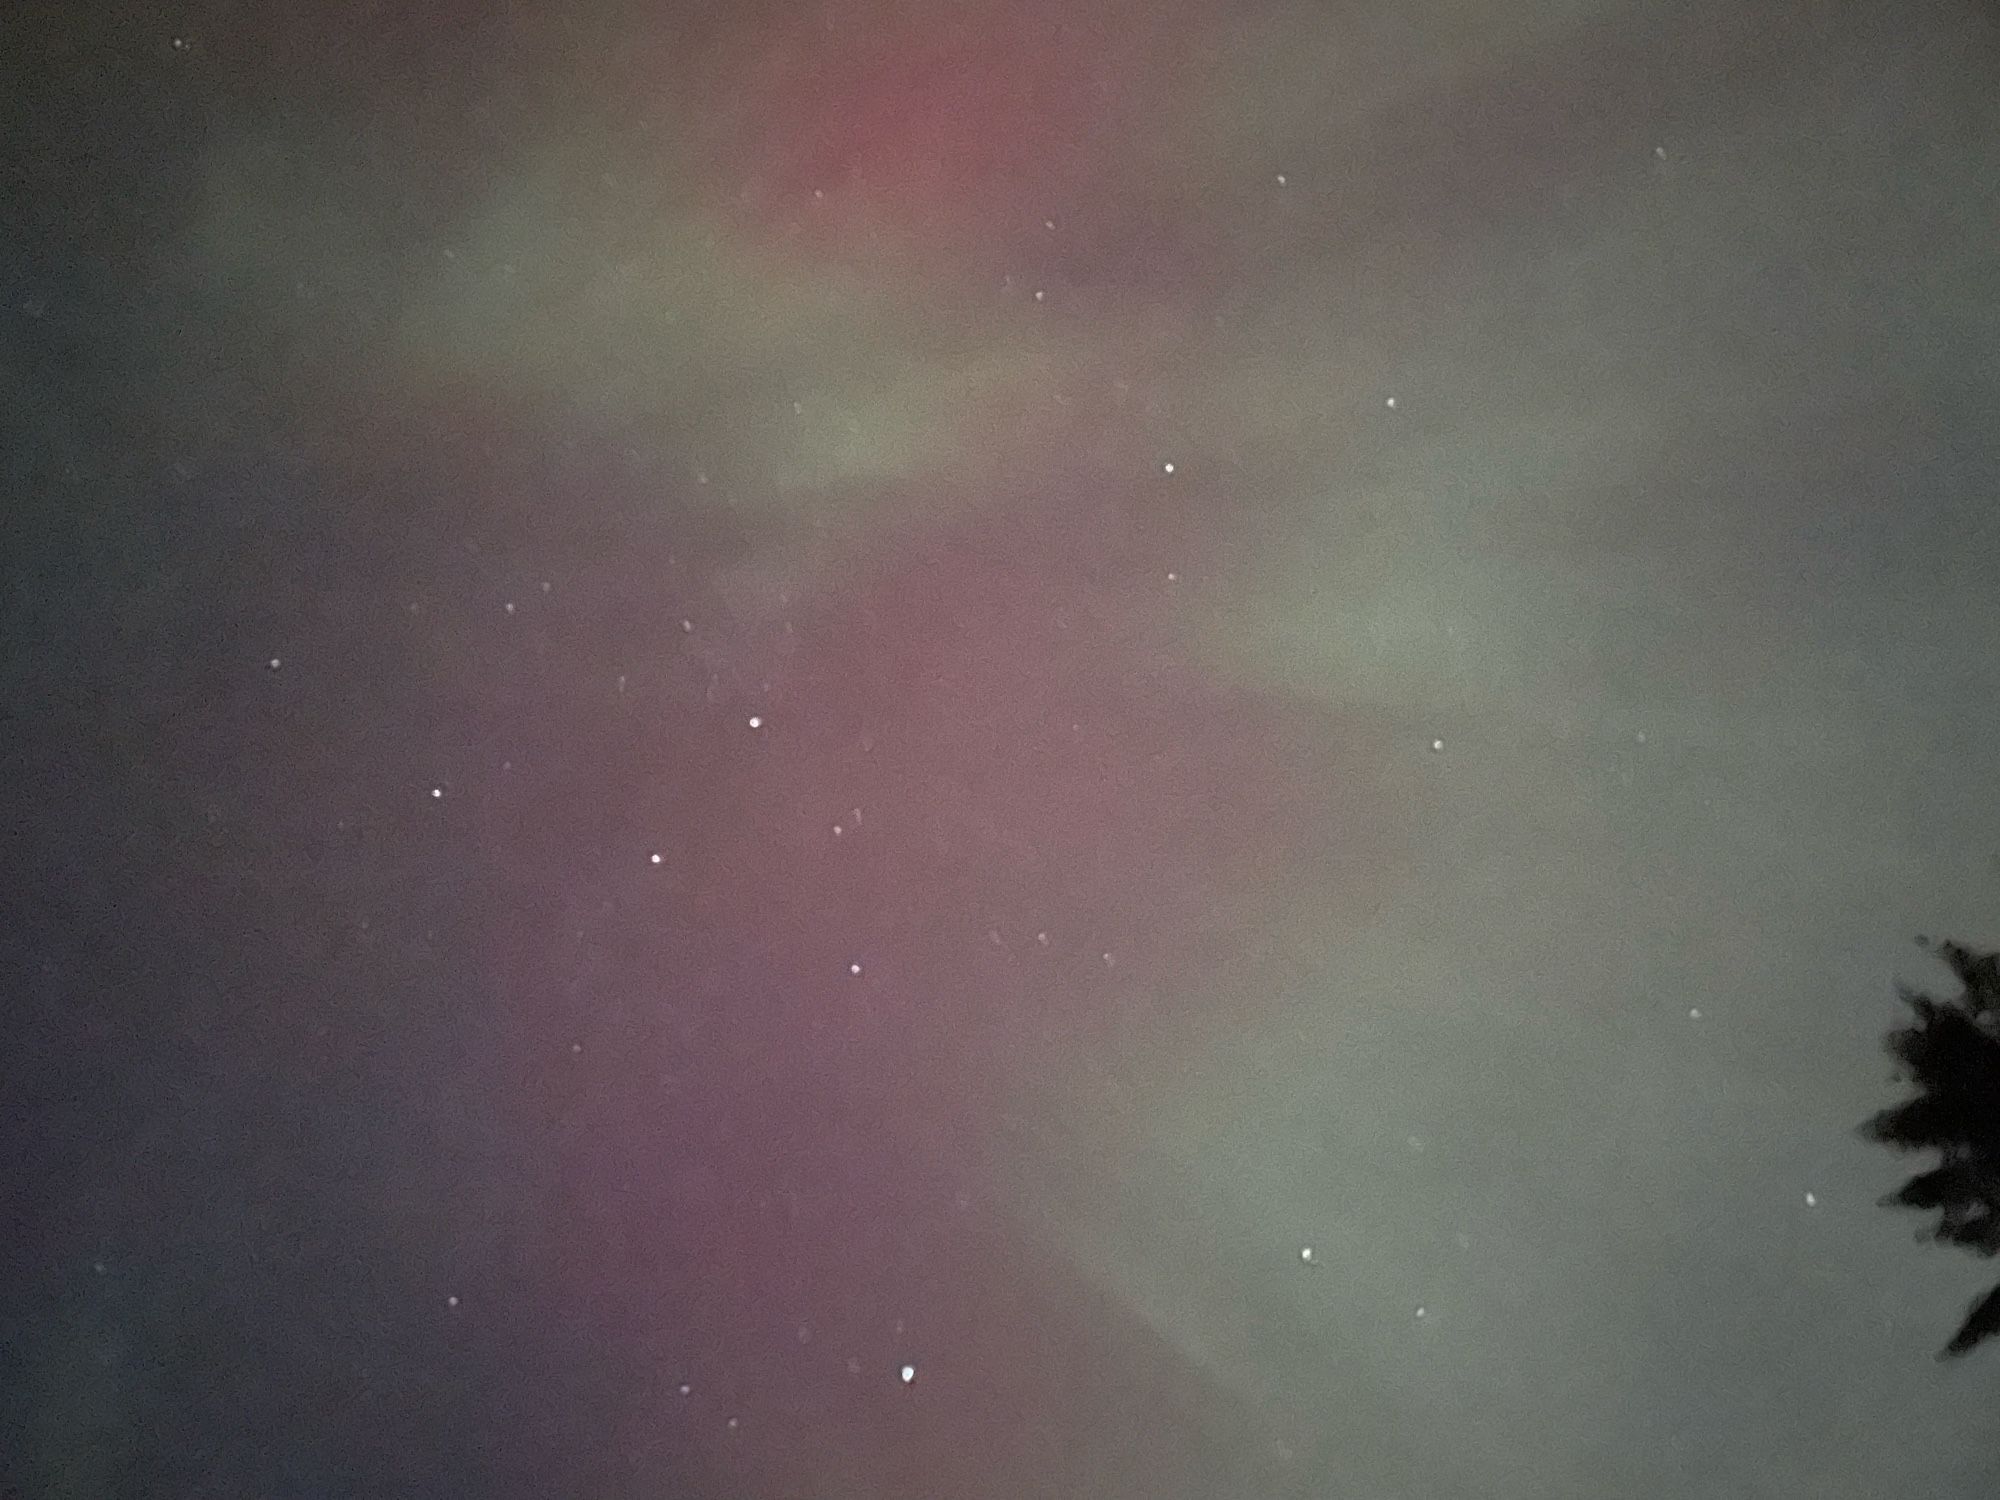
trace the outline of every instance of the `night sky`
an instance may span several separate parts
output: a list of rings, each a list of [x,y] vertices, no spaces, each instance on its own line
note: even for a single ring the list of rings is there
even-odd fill
[[[1988,1497],[2000,1489],[1999,1352],[1932,1359],[1992,1267],[1924,1246],[1878,1200],[1908,1169],[1855,1130],[1899,1094],[1881,1044],[1901,981],[1942,985],[1918,933],[2000,944],[2000,24],[1976,0],[718,0],[705,4],[144,4],[12,5],[0,19],[0,975],[0,1494],[275,1500],[1367,1500]]]

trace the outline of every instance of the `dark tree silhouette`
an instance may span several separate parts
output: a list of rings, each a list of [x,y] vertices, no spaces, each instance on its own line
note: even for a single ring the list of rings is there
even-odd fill
[[[1943,1000],[1897,985],[1897,992],[1916,1014],[1914,1024],[1892,1030],[1885,1042],[1902,1075],[1918,1087],[1917,1097],[1872,1116],[1861,1128],[1866,1137],[1900,1151],[1934,1149],[1940,1153],[1940,1165],[1912,1177],[1882,1204],[1939,1213],[1938,1222],[1921,1237],[1948,1241],[1988,1258],[2000,1253],[2000,952],[1977,952],[1950,941],[1934,944],[1919,938],[1951,968],[1964,989],[1956,999]],[[1960,1356],[2000,1331],[2000,1284],[1973,1303],[1959,1329],[1939,1355],[1942,1360]]]

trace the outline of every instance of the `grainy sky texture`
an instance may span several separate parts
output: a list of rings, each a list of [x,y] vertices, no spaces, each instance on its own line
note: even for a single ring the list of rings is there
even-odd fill
[[[12,7],[0,21],[0,648],[6,843],[4,1458],[12,1495],[77,1497],[1285,1500],[1989,1496],[2000,1481],[1994,1355],[1932,1361],[1987,1268],[1929,1249],[1874,1201],[1907,1167],[1853,1133],[1897,1094],[1880,1047],[1897,979],[1940,983],[1912,936],[1999,941],[2000,33],[1973,0],[1417,0],[1413,4],[1079,0],[408,7],[326,3]]]

